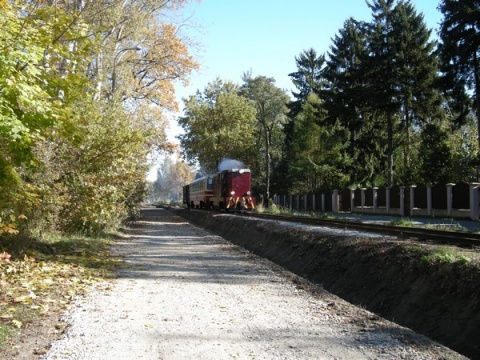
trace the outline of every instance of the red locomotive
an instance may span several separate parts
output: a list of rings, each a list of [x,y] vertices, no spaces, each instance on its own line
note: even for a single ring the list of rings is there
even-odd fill
[[[251,210],[255,208],[256,200],[251,195],[251,171],[248,169],[232,169],[222,171],[216,174],[196,179],[189,184],[183,187],[183,201],[189,208],[205,208],[230,211],[240,211]]]

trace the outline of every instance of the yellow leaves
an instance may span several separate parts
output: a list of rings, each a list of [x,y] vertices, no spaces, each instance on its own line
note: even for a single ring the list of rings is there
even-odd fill
[[[17,223],[17,219],[22,220],[27,220],[26,216],[22,214],[20,215],[16,218],[14,214],[13,213],[7,214],[6,219],[2,219],[1,215],[0,218],[0,235],[4,234],[13,235],[18,234]],[[2,258],[0,255],[0,260],[1,262]]]
[[[2,234],[6,234],[13,235],[18,233],[18,231],[16,228],[16,224],[14,223],[1,223],[0,221],[0,235]]]
[[[33,302],[37,297],[33,291],[30,291],[28,294],[19,296],[13,299],[14,302],[17,303],[25,304],[29,305],[34,303]]]
[[[23,325],[23,323],[21,321],[17,320],[12,320],[12,324],[16,327],[20,329]]]
[[[108,251],[110,242],[105,239],[98,238],[94,239],[81,237],[59,238],[55,237],[48,241],[50,251],[48,255],[37,253],[18,259],[12,258],[8,252],[0,253],[0,323],[12,329],[20,329],[31,323],[32,321],[59,311],[63,311],[73,298],[86,292],[89,286],[108,276],[113,262]]]

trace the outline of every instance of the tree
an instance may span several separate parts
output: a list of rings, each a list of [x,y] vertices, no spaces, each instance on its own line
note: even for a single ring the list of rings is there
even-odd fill
[[[444,184],[450,181],[452,181],[450,168],[451,168],[452,153],[448,144],[448,134],[436,124],[431,123],[426,125],[422,130],[421,139],[422,140],[419,153],[420,167],[420,174],[424,182],[431,184],[442,183]]]
[[[54,13],[52,8],[25,10],[21,2],[2,2],[0,6],[0,25],[2,29],[0,36],[0,141],[0,191],[2,195],[0,202],[0,218],[25,215],[30,219],[38,205],[37,195],[39,184],[31,183],[30,178],[40,165],[35,156],[35,149],[38,144],[47,141],[54,141],[69,125],[69,116],[72,111],[72,103],[81,93],[83,97],[87,82],[83,73],[75,70],[86,64],[88,56],[94,49],[93,42],[85,37],[85,25],[60,9]],[[70,49],[65,38],[81,38],[76,47]]]
[[[190,56],[175,26],[159,19],[163,11],[184,4],[184,0],[161,2],[150,0],[118,1],[60,1],[34,2],[0,2],[0,44],[0,184],[0,192],[9,194],[0,200],[0,224],[5,217],[14,218],[28,209],[28,222],[43,227],[38,234],[49,227],[69,231],[83,230],[96,232],[117,225],[124,217],[134,213],[144,196],[145,175],[147,168],[147,153],[153,148],[169,148],[165,140],[163,111],[176,109],[173,97],[173,81],[184,79],[197,65]]]
[[[302,110],[302,108],[308,97],[312,92],[318,93],[322,87],[324,81],[323,74],[323,68],[325,61],[324,55],[318,55],[314,49],[312,48],[304,51],[294,58],[297,66],[297,71],[288,74],[297,90],[291,92],[295,100],[291,101],[287,103],[289,121],[285,124],[284,129],[285,138],[282,153],[282,158],[275,168],[272,180],[272,185],[279,191],[288,192],[291,185],[292,181],[296,175],[290,174],[290,169],[289,164],[294,161],[295,155],[292,145],[295,128],[296,118]]]
[[[445,83],[445,89],[450,99],[454,99],[453,106],[457,122],[464,123],[469,114],[472,107],[477,119],[477,137],[480,150],[480,30],[480,0],[441,0],[439,8],[444,17],[439,32],[441,43],[439,47]],[[476,153],[479,160],[480,153]]]
[[[294,119],[302,109],[302,105],[306,102],[308,95],[313,92],[318,94],[322,89],[325,84],[323,69],[325,62],[325,55],[318,55],[316,51],[312,48],[302,52],[295,60],[297,67],[297,71],[289,74],[293,84],[298,90],[298,92],[292,91],[292,94],[295,99],[294,101],[288,103],[289,113],[289,118]]]
[[[292,193],[313,192],[320,189],[325,190],[331,190],[340,186],[344,186],[348,177],[347,173],[342,170],[348,160],[345,149],[347,144],[343,141],[345,137],[344,130],[338,124],[332,125],[325,122],[326,115],[321,106],[319,97],[314,92],[307,96],[306,102],[302,105],[302,110],[296,118],[292,144],[292,151],[295,155],[290,164],[290,173],[292,177]]]
[[[240,95],[238,86],[229,81],[225,82],[217,78],[213,83],[209,83],[202,93],[198,92],[195,96],[191,96],[185,100],[185,116],[178,120],[185,133],[179,136],[181,146],[184,152],[184,156],[191,163],[199,162],[207,171],[212,172],[216,170],[222,159],[226,157],[238,160],[249,166],[254,158],[255,144],[254,130],[255,124],[255,110],[248,100]]]
[[[368,57],[367,37],[368,33],[367,24],[350,18],[346,20],[343,27],[335,37],[329,51],[327,65],[325,71],[325,77],[328,82],[328,88],[323,91],[324,106],[328,113],[327,122],[332,125],[337,122],[346,129],[347,137],[346,141],[348,157],[352,160],[344,168],[346,173],[350,175],[350,185],[359,184],[365,185],[373,183],[375,175],[379,172],[385,145],[385,134],[378,120],[367,106],[368,92],[368,81],[365,75],[367,71],[365,64]]]
[[[440,112],[441,98],[438,86],[438,77],[439,63],[435,48],[435,42],[430,41],[431,31],[427,28],[422,14],[417,14],[413,6],[408,2],[399,2],[393,12],[393,20],[394,28],[391,36],[395,39],[393,43],[393,50],[395,54],[397,71],[397,98],[400,108],[400,129],[404,135],[402,140],[403,154],[403,183],[408,183],[412,180],[413,172],[410,166],[410,160],[412,156],[412,132],[424,123],[438,120],[441,116]]]
[[[157,171],[157,178],[153,185],[152,193],[150,196],[153,201],[171,201],[169,200],[177,201],[182,200],[182,187],[192,181],[194,172],[192,168],[182,161],[180,157],[174,158],[166,156]]]
[[[368,79],[368,93],[371,110],[384,118],[387,137],[387,185],[393,185],[393,174],[394,154],[399,144],[404,144],[404,171],[406,176],[402,181],[408,181],[410,134],[413,125],[427,120],[430,116],[438,114],[439,96],[434,87],[437,68],[437,63],[433,49],[434,43],[429,42],[430,31],[426,27],[423,21],[423,16],[416,13],[412,5],[407,1],[399,1],[397,5],[394,0],[375,0],[368,6],[372,9],[373,19],[368,36],[368,44],[369,58],[365,63]]]
[[[264,156],[265,184],[264,188],[267,205],[270,198],[270,186],[272,163],[272,157],[279,158],[283,141],[283,127],[288,118],[286,117],[287,109],[286,105],[289,99],[287,95],[283,90],[276,87],[274,79],[263,76],[259,76],[252,78],[251,74],[246,73],[243,77],[244,84],[242,88],[242,92],[251,102],[255,109],[255,117],[257,121],[258,136],[258,147],[260,151]]]

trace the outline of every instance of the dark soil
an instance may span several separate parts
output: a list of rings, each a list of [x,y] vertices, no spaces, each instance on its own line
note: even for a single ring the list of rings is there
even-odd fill
[[[425,335],[472,359],[480,359],[480,264],[477,259],[470,262],[432,260],[432,254],[437,254],[441,251],[455,254],[461,251],[471,258],[478,257],[478,253],[473,250],[448,249],[430,244],[387,237],[381,239],[347,235],[340,231],[334,235],[330,232],[314,232],[299,228],[284,226],[277,222],[266,222],[238,216],[221,216],[217,213],[185,210],[176,210],[178,214],[194,224],[203,227],[252,252],[268,259],[308,280],[321,285],[330,292],[408,328]]]

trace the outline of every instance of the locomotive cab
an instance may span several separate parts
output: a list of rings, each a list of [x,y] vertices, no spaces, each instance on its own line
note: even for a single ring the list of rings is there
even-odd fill
[[[251,173],[249,169],[232,169],[228,170],[224,170],[216,175],[214,181],[214,197],[212,198],[215,208],[223,209],[229,211],[237,211],[252,210],[255,206],[255,199],[251,197]]]

